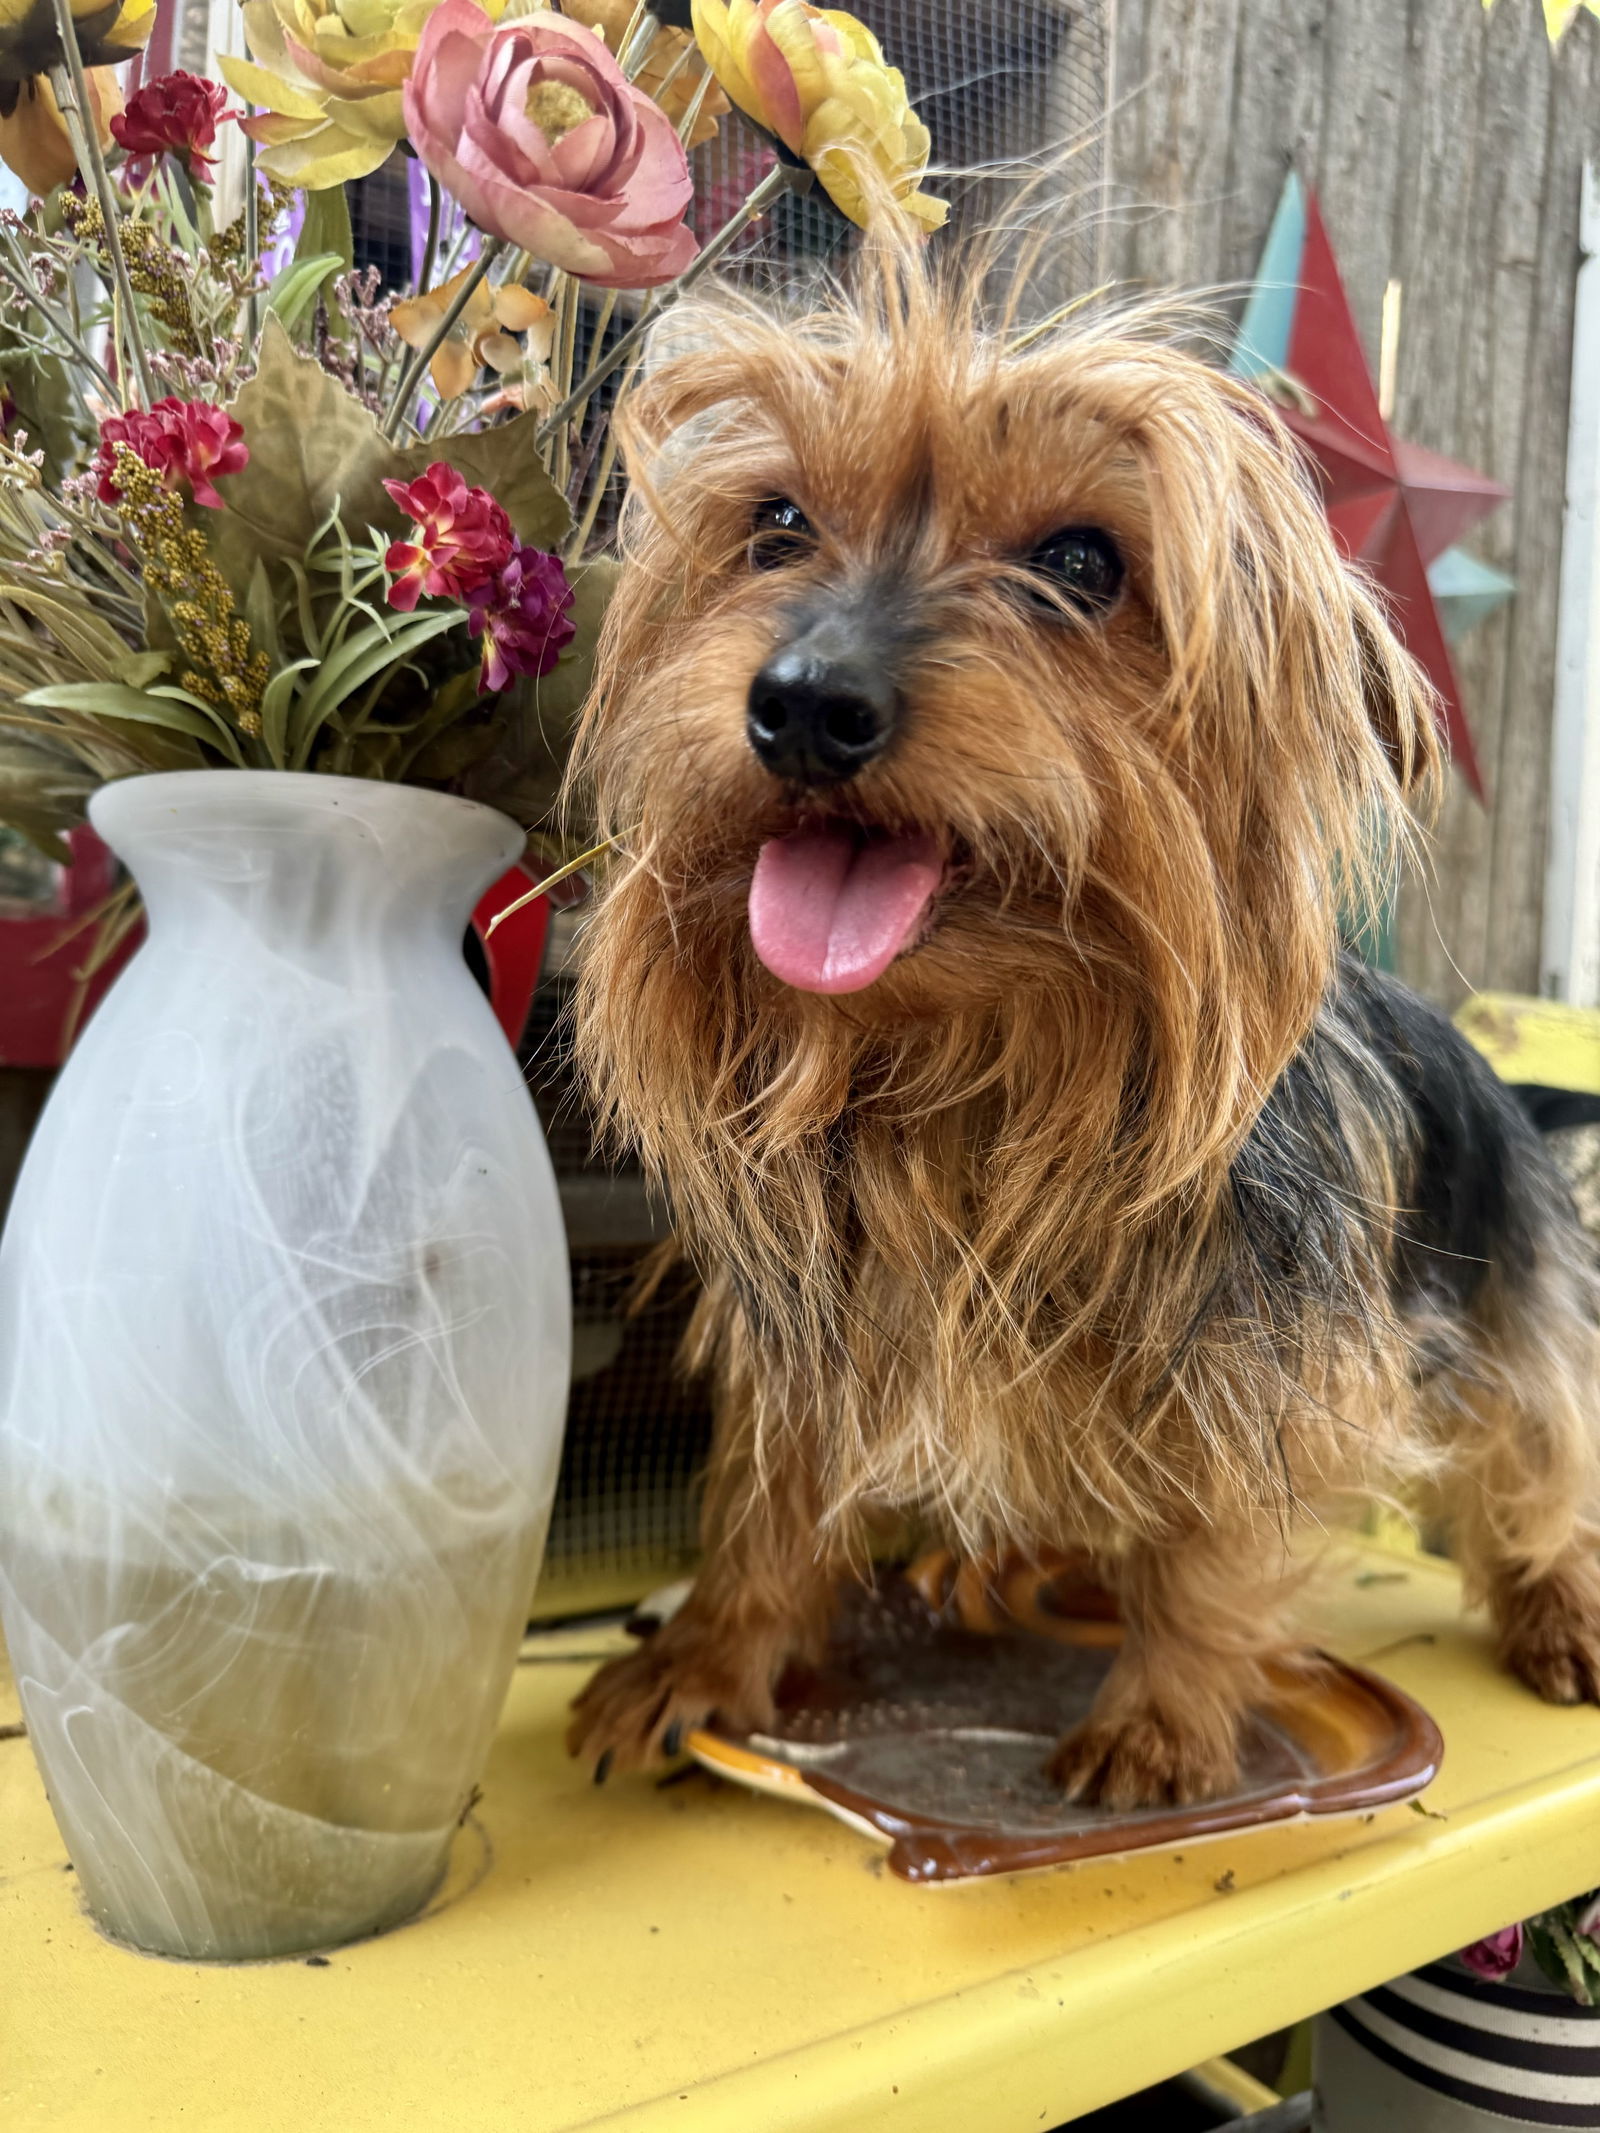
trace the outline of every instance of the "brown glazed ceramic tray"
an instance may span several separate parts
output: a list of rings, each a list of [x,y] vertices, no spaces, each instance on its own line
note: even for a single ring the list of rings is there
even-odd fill
[[[1415,1796],[1434,1778],[1443,1754],[1438,1727],[1412,1699],[1371,1673],[1328,1658],[1304,1676],[1284,1671],[1269,1704],[1248,1719],[1240,1787],[1199,1805],[1119,1812],[1067,1804],[1044,1772],[1055,1739],[1087,1711],[1122,1636],[1112,1600],[1072,1563],[979,1570],[939,1555],[850,1590],[840,1607],[827,1656],[816,1670],[792,1670],[780,1688],[778,1721],[770,1733],[743,1735],[697,1730],[685,1744],[700,1763],[722,1777],[822,1808],[890,1845],[889,1865],[904,1880],[944,1882],[1175,1845],[1302,1816],[1362,1812]]]

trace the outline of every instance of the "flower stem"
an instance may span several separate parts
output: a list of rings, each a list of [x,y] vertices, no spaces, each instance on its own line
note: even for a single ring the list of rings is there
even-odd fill
[[[762,179],[727,224],[711,239],[677,279],[649,295],[634,325],[622,335],[546,419],[537,433],[540,442],[551,436],[585,404],[600,385],[632,354],[656,319],[683,296],[712,268],[746,227],[787,191],[805,192],[813,182],[810,170],[780,163]]]
[[[570,569],[579,563],[593,533],[617,457],[618,445],[615,426],[608,422],[589,494],[581,517],[563,556],[564,565]],[[630,367],[623,380],[623,393],[631,381],[634,365]]]
[[[654,42],[658,24],[646,0],[638,0],[618,42],[615,58],[626,78],[632,81],[644,63]]]
[[[152,374],[139,330],[135,297],[121,243],[115,194],[90,116],[90,96],[69,0],[52,0],[65,58],[64,66],[50,68],[50,83],[59,109],[66,122],[80,169],[98,201],[116,294],[120,305],[122,335],[146,408],[157,398]]]
[[[691,61],[698,59],[698,49],[689,41],[670,66],[652,93],[658,102],[663,98],[667,90],[672,87]]]
[[[492,264],[505,248],[505,239],[489,238],[429,339],[414,354],[403,372],[383,425],[383,436],[390,444],[396,440],[410,402],[434,355],[443,344]]]
[[[714,78],[709,69],[705,69],[678,123],[677,131],[679,140],[687,144],[714,85]]]
[[[590,435],[583,449],[575,454],[568,499],[574,511],[600,448],[602,433],[609,433],[610,424],[602,419],[590,425]],[[613,289],[607,291],[591,328],[589,345],[592,352],[602,346],[616,307],[618,292]],[[556,398],[572,387],[570,374],[562,379],[552,369],[551,380]],[[627,373],[618,394],[626,390]]]
[[[251,279],[249,293],[246,300],[246,341],[248,347],[255,348],[259,335],[260,233],[258,191],[256,177],[256,145],[252,137],[246,133],[244,153],[244,199],[245,247]]]
[[[580,300],[579,286],[575,278],[569,276],[562,290],[559,320],[558,389],[570,389],[575,361],[576,338]],[[555,486],[565,492],[570,475],[570,430],[565,426],[556,433],[553,475]]]
[[[430,288],[438,252],[442,214],[442,189],[438,180],[429,172],[428,177],[429,199],[428,220],[423,254],[417,287],[419,295],[425,295]]]
[[[517,913],[612,848],[619,841],[613,837],[608,837],[584,851],[549,874],[491,919],[486,930],[486,937],[491,936],[498,927]]]
[[[114,381],[75,332],[66,319],[53,312],[26,276],[15,272],[5,259],[0,258],[0,276],[15,289],[27,305],[35,309],[102,387],[111,401],[118,397]],[[51,353],[46,343],[31,342],[44,353]]]

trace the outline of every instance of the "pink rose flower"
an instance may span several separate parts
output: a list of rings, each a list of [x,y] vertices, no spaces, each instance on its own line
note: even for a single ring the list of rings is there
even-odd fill
[[[115,447],[120,443],[133,451],[148,467],[160,474],[166,487],[176,488],[181,478],[189,482],[195,503],[221,509],[223,501],[211,479],[241,470],[250,458],[242,426],[221,407],[167,397],[146,412],[138,410],[105,419],[100,425],[100,443],[91,469],[98,477],[99,500],[113,504],[121,499],[115,480]]]
[[[410,484],[386,479],[383,486],[400,509],[414,521],[415,540],[392,543],[385,554],[385,568],[395,577],[386,597],[390,606],[409,613],[422,595],[460,600],[493,579],[511,558],[514,545],[511,526],[505,511],[486,490],[468,485],[458,471],[444,462],[436,462]]]
[[[467,596],[470,634],[484,638],[478,693],[503,689],[516,675],[543,675],[554,667],[561,651],[575,636],[575,626],[567,612],[575,599],[560,559],[529,546],[518,546],[494,579],[479,586]]]
[[[1460,1951],[1460,1960],[1475,1975],[1487,1981],[1500,1982],[1516,1968],[1522,1957],[1524,1937],[1522,1925],[1517,1924],[1492,1934]]]
[[[682,219],[693,192],[684,150],[661,108],[626,80],[611,53],[593,32],[552,12],[540,12],[496,25],[472,0],[444,0],[426,21],[403,96],[408,134],[418,156],[478,227],[596,286],[653,287],[681,274],[698,248]]]

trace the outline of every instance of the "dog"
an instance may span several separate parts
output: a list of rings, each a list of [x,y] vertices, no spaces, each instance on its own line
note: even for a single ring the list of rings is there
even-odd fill
[[[625,409],[625,553],[574,772],[620,852],[587,926],[575,1024],[579,1060],[608,1133],[639,1153],[704,1281],[687,1354],[716,1384],[702,1567],[683,1610],[637,1651],[601,1670],[576,1704],[569,1744],[599,1776],[673,1753],[702,1721],[761,1729],[785,1667],[819,1655],[840,1581],[858,1570],[877,1516],[903,1510],[968,1555],[1086,1550],[1117,1596],[1126,1635],[1090,1716],[1061,1740],[1050,1767],[1068,1797],[1116,1808],[1204,1799],[1236,1781],[1241,1720],[1286,1652],[1298,1540],[1378,1490],[1430,1491],[1507,1666],[1549,1701],[1600,1701],[1600,1370],[1594,1269],[1568,1200],[1515,1101],[1439,1013],[1344,948],[1350,921],[1408,848],[1439,776],[1434,703],[1372,588],[1339,557],[1299,454],[1263,395],[1184,350],[1153,313],[1076,315],[1024,334],[988,320],[981,286],[887,243],[867,247],[855,284],[795,319],[726,292],[704,303]]]

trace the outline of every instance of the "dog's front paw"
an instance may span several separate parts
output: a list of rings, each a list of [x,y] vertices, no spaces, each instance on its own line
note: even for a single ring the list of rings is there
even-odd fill
[[[1060,1784],[1069,1800],[1117,1811],[1168,1805],[1187,1805],[1224,1793],[1238,1781],[1238,1750],[1232,1734],[1206,1733],[1151,1709],[1138,1709],[1115,1718],[1089,1718],[1061,1741],[1047,1768],[1050,1776]]]
[[[1586,1565],[1578,1573],[1556,1571],[1534,1583],[1495,1595],[1502,1657],[1506,1666],[1547,1702],[1557,1704],[1600,1703],[1600,1583]]]
[[[676,1755],[687,1732],[715,1718],[733,1731],[757,1730],[772,1723],[774,1711],[764,1672],[738,1662],[717,1634],[676,1618],[634,1651],[602,1667],[575,1701],[567,1738],[568,1752],[589,1762],[599,1783],[614,1769],[638,1768]]]

